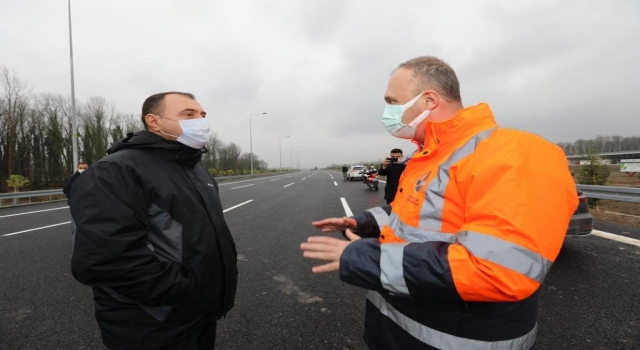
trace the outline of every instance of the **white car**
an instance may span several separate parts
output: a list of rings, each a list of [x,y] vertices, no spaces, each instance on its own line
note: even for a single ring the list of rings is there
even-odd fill
[[[361,180],[366,176],[362,173],[367,170],[367,166],[356,165],[350,167],[347,173],[347,179],[350,181],[354,180],[356,179]]]

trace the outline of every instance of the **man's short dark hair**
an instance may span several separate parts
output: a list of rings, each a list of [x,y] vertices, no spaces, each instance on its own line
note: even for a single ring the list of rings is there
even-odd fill
[[[190,93],[171,91],[173,92],[167,92],[159,93],[149,96],[144,102],[142,108],[142,112],[141,119],[145,129],[147,128],[145,117],[148,114],[162,115],[163,111],[162,107],[165,96],[174,94],[177,95],[181,95],[189,98],[195,101],[195,96]]]
[[[401,149],[395,148],[393,149],[392,149],[390,153],[398,153],[403,154],[403,151]]]

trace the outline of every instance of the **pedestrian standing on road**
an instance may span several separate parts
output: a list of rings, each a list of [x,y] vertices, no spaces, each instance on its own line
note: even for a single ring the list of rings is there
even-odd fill
[[[88,169],[89,165],[88,164],[84,162],[83,162],[78,163],[78,164],[76,172],[71,175],[66,179],[64,183],[63,192],[68,199],[70,198],[71,193],[71,189],[74,182],[78,177],[81,174]]]
[[[78,179],[73,187],[70,207],[75,226],[71,269],[74,277],[83,284],[93,287],[95,312],[104,344],[111,349],[214,349],[217,321],[233,307],[237,282],[236,247],[224,218],[216,181],[199,163],[211,133],[204,111],[192,94],[178,92],[154,94],[145,100],[142,109],[142,120],[145,130],[129,135],[111,147],[107,156],[96,163]]]
[[[347,179],[347,175],[348,169],[345,163],[342,168],[343,180],[346,180]]]
[[[378,171],[379,175],[386,176],[385,194],[384,198],[389,206],[394,199],[397,190],[400,178],[404,170],[406,165],[404,161],[403,152],[401,149],[395,148],[390,152],[390,157],[386,158]]]
[[[448,64],[432,56],[416,58],[402,64],[393,72],[387,87],[383,120],[386,130],[396,137],[414,140],[420,149],[407,164],[392,206],[372,208],[350,218],[332,218],[312,223],[324,232],[342,230],[351,241],[328,237],[311,237],[301,247],[305,258],[324,260],[328,263],[312,268],[315,273],[338,271],[342,281],[368,289],[364,338],[368,349],[496,349],[525,350],[533,348],[536,340],[536,315],[539,297],[539,288],[562,246],[571,216],[578,204],[575,186],[562,149],[538,136],[498,126],[488,105],[484,104],[463,108],[456,74]]]

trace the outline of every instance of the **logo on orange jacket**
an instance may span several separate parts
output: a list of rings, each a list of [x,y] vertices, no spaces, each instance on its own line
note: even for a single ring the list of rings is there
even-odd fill
[[[414,188],[417,193],[421,192],[426,184],[429,177],[431,173],[431,171],[428,171],[428,172],[421,176],[417,181]]]

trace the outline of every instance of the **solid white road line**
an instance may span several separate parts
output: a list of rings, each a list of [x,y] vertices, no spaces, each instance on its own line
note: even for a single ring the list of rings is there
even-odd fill
[[[282,178],[278,178],[276,179],[270,180],[270,182],[279,180]]]
[[[244,205],[249,203],[253,201],[254,200],[249,200],[245,202],[244,202],[230,208],[223,210],[223,213],[225,213],[229,211]]]
[[[231,188],[232,190],[235,189],[243,188],[252,186],[255,184],[248,184],[250,185],[238,186],[240,187]]]
[[[338,186],[337,182],[335,181],[334,180],[334,185],[337,186]]]
[[[67,206],[63,206],[65,207],[60,207],[51,209],[41,210],[29,212],[14,214],[7,215],[1,216],[0,217],[1,218],[17,216],[30,214],[44,212],[63,209],[70,208]]]
[[[341,201],[347,217],[353,216],[353,214],[349,206],[344,197],[341,197],[340,199]]]
[[[593,230],[591,234],[599,237],[616,241],[633,245],[640,247],[640,240],[624,236],[613,234],[610,233],[597,230]]]
[[[257,178],[245,180],[231,182],[219,183],[218,186],[223,186],[246,182],[263,180],[267,179],[271,179],[276,176],[279,178],[277,179],[283,178],[281,177],[285,175],[276,175],[272,176],[260,178]],[[276,181],[274,180],[276,179],[272,180],[270,181]]]
[[[291,183],[282,187],[285,188],[290,186],[294,184],[295,183]]]
[[[8,236],[15,235],[28,232],[45,229],[48,228],[59,226],[69,224],[72,222],[70,221],[66,222],[50,225],[32,229],[17,232],[1,235],[4,236]]]

